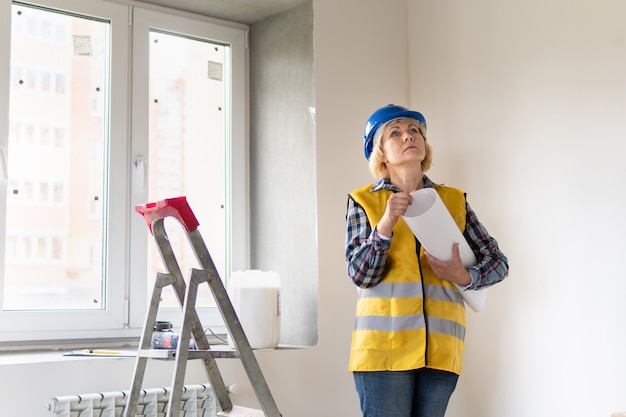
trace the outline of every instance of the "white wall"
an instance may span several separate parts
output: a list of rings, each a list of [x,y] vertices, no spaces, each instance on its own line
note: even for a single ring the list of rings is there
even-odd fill
[[[250,29],[250,235],[250,268],[275,271],[281,276],[281,344],[302,346],[316,346],[318,342],[318,276],[316,206],[316,173],[315,126],[309,110],[315,107],[314,87],[313,18],[312,2],[307,2],[300,6],[252,25]]]
[[[623,216],[626,199],[625,175],[626,134],[626,3],[621,1],[487,0],[464,2],[409,1],[409,25],[411,105],[423,111],[429,123],[429,138],[435,150],[434,179],[464,188],[473,207],[510,259],[511,277],[490,292],[486,312],[470,315],[464,373],[450,408],[449,417],[542,417],[546,416],[607,417],[614,411],[626,410],[626,317],[624,260],[626,224]]]

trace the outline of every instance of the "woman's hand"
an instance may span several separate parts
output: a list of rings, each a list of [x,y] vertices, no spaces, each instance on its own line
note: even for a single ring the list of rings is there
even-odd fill
[[[453,258],[449,261],[438,260],[427,252],[426,253],[427,262],[437,277],[443,280],[446,280],[463,286],[471,283],[471,277],[469,273],[462,264],[459,248],[459,244],[455,243],[453,246]]]
[[[399,218],[404,215],[408,207],[412,202],[412,197],[409,193],[403,192],[398,192],[392,194],[388,199],[384,215],[376,227],[377,231],[384,236],[391,237],[393,228],[396,224]]]

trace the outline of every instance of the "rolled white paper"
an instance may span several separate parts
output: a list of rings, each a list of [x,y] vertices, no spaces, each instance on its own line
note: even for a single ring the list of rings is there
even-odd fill
[[[465,267],[474,266],[477,261],[473,252],[437,192],[432,188],[423,188],[412,193],[413,202],[407,209],[403,218],[413,233],[428,252],[439,260],[448,261],[453,258],[453,243],[459,243],[459,250],[462,262]],[[487,289],[463,291],[458,285],[453,283],[459,291],[465,301],[473,311],[480,312],[486,304]]]

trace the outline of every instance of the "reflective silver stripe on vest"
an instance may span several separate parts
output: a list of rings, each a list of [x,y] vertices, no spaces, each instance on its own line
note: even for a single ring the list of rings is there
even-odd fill
[[[355,319],[355,330],[369,330],[392,331],[398,331],[425,328],[424,316],[421,314],[416,315],[400,316],[388,317],[390,316],[357,316]]]
[[[395,332],[399,331],[425,328],[424,316],[420,314],[419,315],[399,316],[392,317],[384,316],[359,316],[355,318],[355,325],[354,330],[371,330]],[[465,327],[458,323],[445,319],[428,317],[428,331],[432,333],[439,333],[449,335],[464,341],[465,331]]]
[[[405,282],[403,283],[379,283],[378,285],[365,289],[359,289],[358,294],[359,299],[372,298],[399,298],[422,297],[422,282]],[[461,294],[453,288],[436,285],[426,285],[426,296],[430,299],[454,302],[464,306]]]
[[[426,290],[427,298],[432,299],[453,302],[457,303],[463,306],[463,299],[460,293],[451,287],[445,287],[437,285],[427,285]]]
[[[428,328],[429,332],[438,333],[449,335],[453,336],[461,340],[464,340],[465,332],[465,327],[458,323],[449,320],[438,318],[428,317]]]
[[[367,298],[398,298],[421,297],[423,296],[421,282],[410,282],[406,283],[380,283],[372,287],[365,289],[359,289],[358,296],[360,299]]]

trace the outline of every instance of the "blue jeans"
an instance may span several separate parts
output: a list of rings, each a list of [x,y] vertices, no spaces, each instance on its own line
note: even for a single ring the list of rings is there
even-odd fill
[[[458,382],[458,375],[449,372],[425,368],[414,370],[404,371],[354,372],[354,380],[359,397],[363,417],[444,417],[449,400]]]

